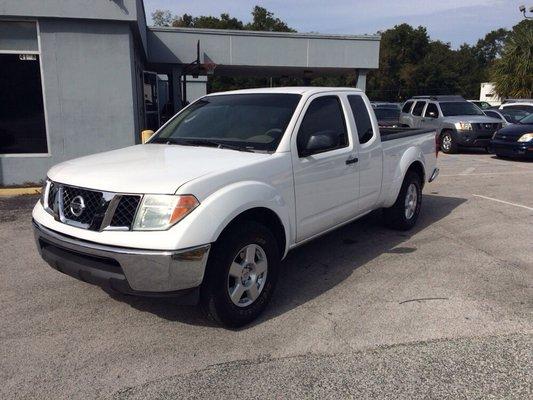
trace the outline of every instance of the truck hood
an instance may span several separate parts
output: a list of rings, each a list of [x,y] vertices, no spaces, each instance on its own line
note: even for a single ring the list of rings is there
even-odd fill
[[[229,149],[225,149],[161,144],[143,144],[88,156],[60,163],[49,170],[48,177],[53,181],[75,186],[105,191],[127,193],[173,194],[183,184],[201,176],[215,172],[221,172],[254,164],[268,158],[269,154],[261,153],[241,152]]]
[[[455,116],[445,117],[443,118],[443,122],[453,123],[458,122],[482,123],[502,123],[502,121],[498,119],[486,116],[478,116],[466,115],[464,116]]]

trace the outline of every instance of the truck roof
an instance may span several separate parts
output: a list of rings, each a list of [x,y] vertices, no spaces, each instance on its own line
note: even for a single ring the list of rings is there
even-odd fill
[[[281,87],[263,88],[245,89],[222,92],[212,93],[207,96],[215,95],[238,94],[259,94],[263,93],[290,94],[298,94],[302,95],[307,94],[314,94],[335,91],[339,91],[362,92],[361,89],[346,87],[312,87],[309,86],[305,87]]]
[[[421,95],[419,96],[414,96],[410,99],[414,99],[414,100],[418,99],[420,100],[425,99],[442,102],[449,101],[466,101],[462,96],[456,95]]]

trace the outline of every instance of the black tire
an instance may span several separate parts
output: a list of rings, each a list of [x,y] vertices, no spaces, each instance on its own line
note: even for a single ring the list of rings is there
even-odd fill
[[[453,154],[457,153],[458,149],[457,143],[455,141],[451,132],[449,131],[445,131],[441,134],[440,139],[440,147],[443,153],[449,154]]]
[[[406,175],[395,203],[389,208],[384,209],[384,221],[387,226],[392,229],[405,231],[410,229],[415,225],[419,215],[422,202],[422,190],[421,185],[422,179],[419,174],[413,171],[409,171]],[[408,219],[406,209],[406,198],[408,194],[408,190],[412,184],[416,189],[416,202],[413,214]]]
[[[244,221],[235,224],[222,234],[212,248],[209,257],[206,270],[206,275],[202,284],[200,301],[203,309],[209,318],[224,326],[231,328],[237,328],[249,323],[258,317],[267,306],[273,294],[278,276],[280,260],[280,254],[277,242],[271,231],[261,224],[251,221]],[[228,287],[231,279],[230,274],[230,267],[235,259],[241,254],[240,250],[251,244],[258,245],[266,257],[268,267],[264,285],[257,298],[250,304],[246,306],[238,306],[231,300]]]

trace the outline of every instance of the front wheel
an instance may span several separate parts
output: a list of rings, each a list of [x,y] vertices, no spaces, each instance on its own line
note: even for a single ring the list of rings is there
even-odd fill
[[[418,218],[420,211],[422,199],[421,178],[417,173],[411,171],[407,173],[397,198],[393,206],[389,208],[384,209],[384,216],[386,225],[392,229],[401,230],[409,230],[414,226]]]
[[[453,154],[457,152],[457,145],[450,131],[445,131],[441,136],[441,141],[440,146],[442,151],[447,154]]]
[[[245,325],[258,317],[266,307],[272,296],[277,279],[280,260],[280,255],[276,240],[270,231],[261,224],[251,221],[244,221],[226,230],[214,245],[208,261],[205,278],[201,291],[201,303],[208,317],[225,326],[235,328]]]

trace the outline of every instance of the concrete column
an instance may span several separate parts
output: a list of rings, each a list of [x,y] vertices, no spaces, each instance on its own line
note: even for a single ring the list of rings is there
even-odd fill
[[[358,70],[357,78],[356,87],[364,91],[366,90],[366,77],[367,71],[365,70]]]
[[[181,86],[182,68],[179,66],[173,66],[172,71],[169,77],[169,95],[173,110],[171,111],[174,113],[178,112],[182,107],[182,100],[181,102],[182,94]]]

